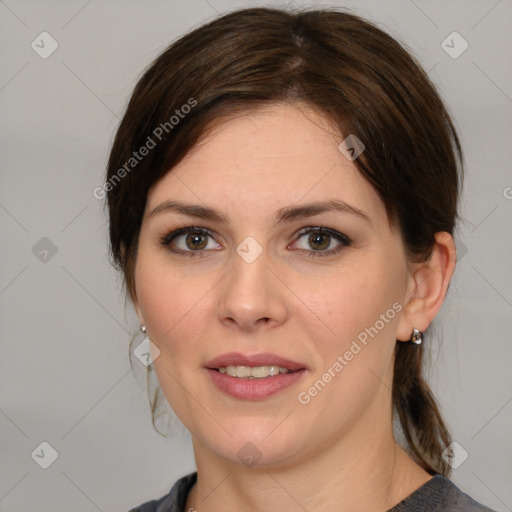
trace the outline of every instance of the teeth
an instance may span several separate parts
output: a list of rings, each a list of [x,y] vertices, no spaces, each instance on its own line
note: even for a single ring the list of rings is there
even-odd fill
[[[277,375],[281,373],[288,373],[289,371],[287,368],[281,367],[275,365],[265,366],[250,367],[246,366],[233,366],[231,365],[226,367],[221,367],[218,369],[220,373],[224,373],[231,376],[241,378],[265,378],[269,376],[273,376]]]

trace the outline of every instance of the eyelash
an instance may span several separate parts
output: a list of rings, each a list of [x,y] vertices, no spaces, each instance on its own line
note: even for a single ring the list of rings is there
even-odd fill
[[[340,252],[343,247],[347,247],[351,245],[352,241],[349,237],[332,229],[319,226],[317,227],[310,227],[304,228],[298,233],[297,238],[299,239],[303,236],[311,233],[328,235],[336,239],[340,244],[334,249],[323,251],[320,250],[316,251],[312,250],[307,252],[309,258],[330,256]],[[204,228],[193,226],[186,226],[176,229],[160,238],[160,245],[163,247],[168,247],[174,239],[181,235],[193,233],[211,237],[214,238],[212,232]],[[189,257],[202,257],[204,250],[190,251],[175,250],[170,249],[173,253]],[[298,249],[303,252],[306,249]]]

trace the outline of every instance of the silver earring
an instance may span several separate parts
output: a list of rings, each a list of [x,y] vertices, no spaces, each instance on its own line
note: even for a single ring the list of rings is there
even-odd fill
[[[415,328],[413,328],[410,341],[418,345],[422,343],[423,337],[423,332]]]
[[[144,339],[143,342],[147,340],[149,343],[149,338],[147,333],[146,331],[146,327],[143,323],[141,326],[140,324],[140,330],[143,334],[144,335]],[[152,364],[148,364],[147,366],[147,370],[150,371],[152,371]]]

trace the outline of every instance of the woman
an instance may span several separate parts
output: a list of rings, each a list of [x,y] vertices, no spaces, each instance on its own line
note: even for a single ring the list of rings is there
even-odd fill
[[[169,494],[133,509],[140,512],[236,510],[415,511],[488,510],[450,483],[450,436],[422,372],[424,334],[441,307],[455,266],[456,252],[453,237],[461,181],[462,151],[452,121],[425,72],[395,40],[373,25],[353,15],[333,10],[291,11],[259,8],[231,12],[178,39],[155,60],[137,84],[113,144],[106,177],[112,260],[122,272],[151,353],[152,365],[168,403],[191,433],[197,470],[176,482]]]

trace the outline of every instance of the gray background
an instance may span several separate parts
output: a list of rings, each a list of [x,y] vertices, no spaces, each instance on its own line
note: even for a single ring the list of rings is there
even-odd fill
[[[130,304],[125,305],[118,276],[109,265],[107,255],[106,217],[92,190],[101,185],[111,140],[134,84],[143,69],[171,40],[222,12],[245,6],[285,4],[281,2],[211,0],[165,1],[0,1],[0,50],[1,166],[0,224],[2,235],[2,261],[0,269],[0,301],[2,332],[0,369],[0,511],[121,511],[167,492],[175,479],[195,469],[188,432],[177,422],[166,440],[152,429],[142,364],[134,375],[130,370],[127,346],[139,328]],[[443,338],[441,350],[435,352],[431,380],[455,439],[470,454],[453,473],[453,481],[475,498],[500,512],[512,511],[512,466],[510,429],[512,416],[511,356],[512,278],[511,68],[512,0],[435,1],[411,0],[349,0],[316,5],[345,6],[374,21],[410,46],[439,88],[459,126],[466,154],[467,171],[458,244],[461,257],[446,302],[436,322],[437,339]],[[455,60],[446,53],[440,43],[455,30],[470,44],[467,50]],[[45,60],[30,47],[42,31],[48,31],[60,47]],[[49,469],[42,469],[31,455],[46,440],[59,454]],[[39,451],[40,461],[51,453]]]

